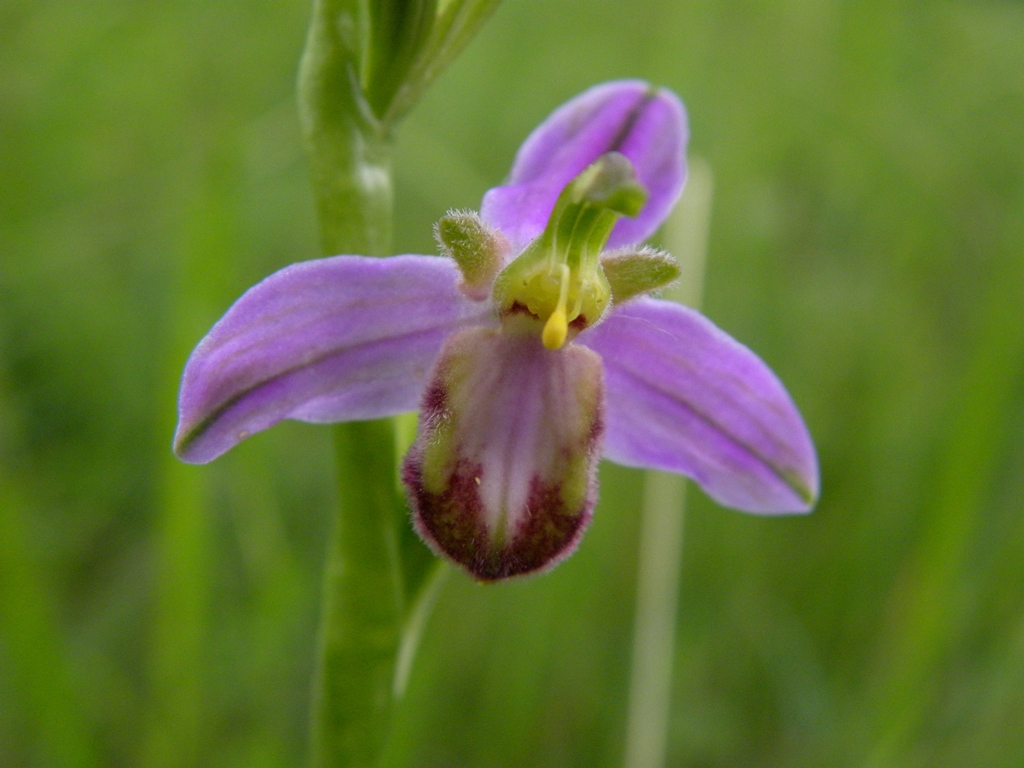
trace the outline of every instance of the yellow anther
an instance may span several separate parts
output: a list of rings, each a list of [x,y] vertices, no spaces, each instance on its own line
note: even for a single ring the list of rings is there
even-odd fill
[[[542,333],[542,342],[547,349],[555,350],[564,345],[568,331],[568,323],[569,319],[566,312],[571,274],[569,267],[564,264],[557,265],[559,284],[559,294],[556,305],[545,323]],[[578,315],[574,314],[574,318]]]
[[[552,350],[558,349],[564,345],[567,336],[568,328],[567,316],[564,308],[560,305],[552,313],[545,324],[542,333],[542,341],[545,347]]]

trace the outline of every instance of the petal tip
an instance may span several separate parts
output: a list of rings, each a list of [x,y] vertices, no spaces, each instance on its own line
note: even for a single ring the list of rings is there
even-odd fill
[[[781,476],[796,496],[796,503],[792,509],[782,511],[794,514],[807,514],[813,511],[818,501],[820,493],[819,476],[816,467],[812,474],[803,475],[797,472],[783,472]]]
[[[180,423],[172,441],[172,451],[175,457],[185,463],[195,465],[207,464],[226,452],[230,446],[219,449],[215,447],[213,449],[202,440],[203,434],[203,424],[196,427],[186,427]],[[235,442],[240,442],[249,436],[243,432]]]

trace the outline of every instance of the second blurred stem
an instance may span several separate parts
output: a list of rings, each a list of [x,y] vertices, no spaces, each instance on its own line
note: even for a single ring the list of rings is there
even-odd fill
[[[638,565],[636,611],[626,734],[625,768],[661,768],[666,762],[679,583],[681,572],[686,480],[676,474],[648,471],[645,475]],[[666,222],[664,236],[667,249],[676,256],[681,268],[682,279],[667,291],[665,297],[699,310],[701,303],[713,187],[711,170],[706,162],[691,157],[686,189],[678,205]]]

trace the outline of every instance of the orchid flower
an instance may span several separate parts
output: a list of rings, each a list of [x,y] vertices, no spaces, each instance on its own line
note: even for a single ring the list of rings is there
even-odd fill
[[[207,463],[247,437],[284,419],[327,422],[373,419],[419,408],[418,434],[401,471],[417,531],[431,548],[485,582],[550,568],[573,551],[592,515],[597,495],[596,466],[601,455],[617,463],[685,474],[722,505],[757,513],[806,512],[819,492],[817,461],[807,429],[787,392],[765,363],[694,310],[646,295],[676,278],[679,270],[669,255],[638,244],[655,231],[675,203],[685,179],[686,118],[677,97],[639,81],[617,81],[594,87],[559,108],[531,134],[517,155],[507,184],[486,192],[480,212],[450,212],[435,228],[442,256],[405,255],[382,259],[347,255],[293,264],[246,291],[199,344],[184,369],[175,451],[185,462]]]

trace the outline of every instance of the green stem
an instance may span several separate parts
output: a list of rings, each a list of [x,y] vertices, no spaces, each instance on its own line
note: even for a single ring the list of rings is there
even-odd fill
[[[335,426],[338,502],[327,559],[323,592],[318,666],[315,673],[311,736],[311,763],[318,768],[362,768],[378,764],[386,743],[394,702],[392,687],[405,613],[400,541],[402,504],[395,482],[394,426],[391,419]],[[324,254],[384,255],[388,249],[392,221],[391,150],[389,131],[372,116],[359,85],[359,0],[316,0],[298,81],[300,116],[309,157]]]
[[[314,683],[314,708],[312,730],[312,762],[313,766],[376,766],[385,746],[395,699],[391,694],[405,614],[399,547],[401,504],[393,479],[393,427],[388,420],[339,425],[335,427],[339,498],[326,568],[323,596],[318,669]]]
[[[315,0],[312,19],[300,67],[298,83],[299,111],[308,154],[321,234],[321,245],[326,256],[343,253],[384,256],[388,251],[392,224],[391,144],[389,128],[374,117],[360,87],[357,37],[360,24],[359,0]]]

